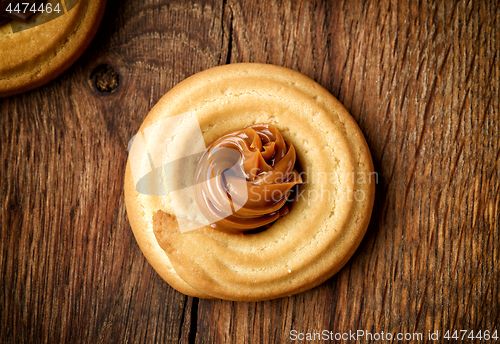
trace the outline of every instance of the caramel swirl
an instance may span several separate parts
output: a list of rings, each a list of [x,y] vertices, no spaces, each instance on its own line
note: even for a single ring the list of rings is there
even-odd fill
[[[293,145],[286,142],[278,129],[270,124],[257,124],[244,129],[230,133],[220,138],[211,144],[198,163],[196,174],[199,188],[196,196],[197,202],[201,210],[207,218],[214,219],[212,226],[221,230],[241,232],[259,228],[269,224],[288,213],[289,209],[288,199],[292,189],[296,185],[303,182],[295,168],[296,158],[296,153]],[[231,208],[230,214],[222,210],[227,208],[228,203]]]

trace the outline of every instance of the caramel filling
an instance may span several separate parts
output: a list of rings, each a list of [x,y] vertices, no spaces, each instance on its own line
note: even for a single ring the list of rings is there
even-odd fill
[[[210,145],[198,163],[196,174],[198,188],[196,198],[199,207],[206,217],[214,220],[212,226],[217,229],[234,232],[242,232],[259,228],[268,225],[289,212],[289,197],[292,190],[295,185],[302,183],[301,177],[295,168],[296,160],[296,153],[293,145],[286,142],[277,128],[267,124],[258,124],[223,136]],[[221,209],[227,209],[227,203],[231,208],[231,215],[226,213]]]

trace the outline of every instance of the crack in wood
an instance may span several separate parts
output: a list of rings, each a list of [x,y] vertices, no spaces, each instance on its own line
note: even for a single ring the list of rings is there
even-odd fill
[[[229,12],[228,35],[226,49],[225,64],[230,64],[232,59],[233,37],[233,32],[234,28],[233,27],[234,15],[232,9],[227,0],[223,0],[222,9],[222,27],[223,39],[225,35],[225,27],[224,23],[228,12]],[[223,41],[224,43],[224,38]]]
[[[192,344],[196,342],[197,331],[198,317],[198,312],[199,298],[193,298],[192,301],[191,305],[190,320],[190,325],[188,337],[188,343]]]

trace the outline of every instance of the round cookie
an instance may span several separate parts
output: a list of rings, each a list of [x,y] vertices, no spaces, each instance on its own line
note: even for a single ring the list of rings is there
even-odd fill
[[[37,12],[25,22],[18,20],[7,21],[3,19],[0,28],[0,96],[6,96],[26,91],[42,85],[55,78],[73,63],[83,52],[96,32],[103,13],[105,4],[105,0],[61,0],[55,1],[38,2],[35,6],[50,6],[50,11]],[[11,4],[18,3],[11,0]]]
[[[251,301],[271,299],[301,292],[318,285],[336,273],[350,258],[358,246],[368,226],[374,199],[375,182],[372,162],[368,147],[358,126],[343,106],[328,91],[306,76],[286,68],[271,65],[244,63],[216,67],[196,74],[181,82],[160,99],[143,122],[137,136],[143,136],[150,144],[158,149],[157,154],[137,149],[137,142],[133,140],[125,175],[125,199],[128,217],[135,237],[144,255],[161,277],[180,292],[192,296]],[[153,195],[138,191],[137,170],[147,171],[150,160],[161,154],[163,139],[152,134],[149,129],[181,114],[190,114],[196,118],[206,147],[227,133],[259,124],[269,124],[279,129],[285,139],[293,145],[305,177],[299,193],[289,212],[261,232],[250,234],[237,234],[216,230],[209,226],[189,231],[180,230],[175,208],[169,196]],[[189,150],[193,145],[193,135],[187,134],[175,146],[175,150]],[[179,177],[174,172],[163,176],[169,182]]]

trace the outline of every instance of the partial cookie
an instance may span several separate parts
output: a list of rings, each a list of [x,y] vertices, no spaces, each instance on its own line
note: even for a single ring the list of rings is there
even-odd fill
[[[105,0],[63,0],[41,1],[4,1],[2,3],[3,11],[0,20],[0,96],[5,96],[22,92],[40,86],[53,79],[65,70],[80,56],[95,34],[103,13],[105,4]]]
[[[265,300],[290,295],[312,288],[329,278],[345,264],[357,248],[368,226],[374,198],[375,183],[373,167],[368,147],[358,126],[342,105],[326,90],[309,78],[295,71],[271,65],[255,64],[234,64],[209,69],[186,79],[171,90],[159,101],[147,116],[132,144],[125,179],[125,199],[129,220],[139,246],[156,271],[173,287],[187,295],[235,300]],[[303,179],[292,179],[299,184],[299,194],[288,212],[260,231],[251,234],[231,233],[209,225],[193,230],[185,230],[177,204],[170,195],[147,193],[138,177],[149,172],[151,162],[161,165],[162,149],[174,149],[179,156],[193,157],[199,152],[196,134],[179,131],[169,147],[163,134],[175,127],[170,119],[183,118],[178,125],[183,125],[194,118],[199,127],[204,147],[208,147],[225,135],[262,124],[276,127],[287,141],[286,150],[293,146],[296,153]],[[158,174],[167,186],[175,184],[190,168],[178,170],[168,167]],[[151,150],[138,149],[139,141],[145,143]]]

